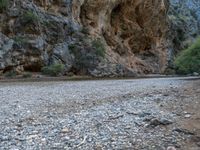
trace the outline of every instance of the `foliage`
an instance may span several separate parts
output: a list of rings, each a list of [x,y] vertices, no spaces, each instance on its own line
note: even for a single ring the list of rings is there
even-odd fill
[[[39,17],[37,16],[38,15],[31,11],[26,11],[23,15],[23,21],[25,21],[27,23],[38,23],[39,21]]]
[[[193,44],[187,49],[182,51],[178,57],[176,58],[175,63],[175,64],[177,68],[177,72],[181,74],[186,74],[196,72],[200,73],[200,38],[198,38],[196,42]]]
[[[42,69],[42,73],[45,75],[53,76],[57,76],[63,72],[65,67],[64,66],[63,64],[54,64],[52,65],[43,67]]]
[[[24,78],[28,78],[32,77],[32,74],[29,72],[25,72],[27,73],[24,73],[22,77]]]
[[[103,43],[102,43],[100,39],[95,39],[97,40],[92,41],[92,46],[95,50],[96,55],[104,58],[105,56],[105,47]]]
[[[4,12],[2,11],[7,9],[9,4],[9,0],[0,0],[0,12]]]
[[[76,51],[76,47],[77,48],[75,44],[70,44],[68,47],[71,52]]]
[[[83,27],[81,31],[83,34],[88,34],[89,33],[89,29],[85,27]]]
[[[12,39],[18,44],[21,45],[25,43],[27,43],[28,40],[24,37],[17,36]]]
[[[12,70],[10,71],[9,71],[5,73],[5,77],[12,78],[16,76],[17,75],[16,71]]]
[[[105,57],[105,48],[102,42],[98,39],[91,41],[91,40],[87,38],[86,39],[82,38],[84,39],[80,39],[80,42],[75,43],[68,46],[69,50],[70,50],[71,54],[73,54],[75,58],[74,62],[74,66],[73,64],[75,70],[81,73],[87,73],[88,71],[89,70],[94,68],[97,66],[101,59]]]
[[[74,65],[77,70],[81,70],[82,71],[88,68],[91,68],[93,64],[92,63],[93,61],[91,60],[95,58],[91,56],[93,55],[89,52],[91,52],[90,47],[85,48],[87,47],[85,47],[83,48],[77,44],[78,45],[72,44],[70,46],[69,44],[69,49],[72,54],[74,55],[75,59]]]

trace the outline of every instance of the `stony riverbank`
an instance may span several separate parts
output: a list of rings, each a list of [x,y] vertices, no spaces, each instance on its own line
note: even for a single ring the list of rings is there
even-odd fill
[[[0,83],[0,99],[1,103],[0,110],[0,149],[11,149],[13,150],[34,149],[110,149],[161,150],[166,150],[169,145],[181,150],[198,150],[200,145],[200,108],[199,101],[200,93],[199,88],[200,82],[198,79],[176,78],[165,78],[163,79],[143,79],[131,80],[133,79],[121,80],[88,81],[48,82]]]

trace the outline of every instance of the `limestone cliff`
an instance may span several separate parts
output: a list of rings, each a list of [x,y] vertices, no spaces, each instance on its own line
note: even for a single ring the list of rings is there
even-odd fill
[[[95,0],[85,0],[81,6],[80,15],[80,21],[84,27],[89,28],[90,34],[95,35],[102,37],[105,41],[108,47],[108,56],[110,61],[121,64],[133,70],[138,73],[158,73],[163,71],[165,67],[167,58],[166,54],[167,50],[166,39],[166,32],[168,27],[166,20],[166,16],[168,8],[168,2],[163,0],[146,1],[142,0],[115,0],[109,1]]]
[[[7,0],[1,0],[0,13],[1,17],[0,30],[0,70],[4,72],[15,69],[20,73],[22,71],[40,71],[43,66],[49,65],[55,63],[61,63],[65,65],[65,71],[67,75],[68,72],[90,74],[96,76],[132,76],[137,74],[158,73],[162,73],[168,64],[169,58],[169,50],[172,43],[168,38],[169,28],[168,16],[169,0],[76,0]],[[105,58],[101,53],[105,48]]]
[[[180,50],[182,50],[186,48],[199,36],[200,32],[200,1],[198,0],[171,0],[169,11],[168,13],[170,25],[170,33],[169,37],[172,43],[171,46],[172,52],[171,50],[172,57],[177,54]]]

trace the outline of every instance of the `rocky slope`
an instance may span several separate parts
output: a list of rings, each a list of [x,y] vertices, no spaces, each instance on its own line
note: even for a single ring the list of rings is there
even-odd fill
[[[60,0],[56,1],[42,0],[27,0],[23,1],[19,0],[0,0],[0,17],[0,71],[4,73],[13,69],[19,73],[26,71],[41,71],[41,67],[57,63],[61,63],[65,65],[65,73],[86,74],[97,76],[133,76],[138,74],[157,73],[162,73],[168,65],[172,49],[177,48],[177,44],[173,44],[174,41],[169,40],[168,12],[169,4],[169,0],[156,0],[152,1],[138,0],[134,1],[130,0],[115,0],[109,1],[95,0]],[[171,6],[170,12],[174,12]]]
[[[170,22],[170,26],[171,31],[170,33],[170,37],[172,44],[171,43],[172,49],[172,56],[181,50],[187,48],[197,37],[200,33],[200,1],[196,0],[171,0],[171,3],[170,8],[168,13]]]

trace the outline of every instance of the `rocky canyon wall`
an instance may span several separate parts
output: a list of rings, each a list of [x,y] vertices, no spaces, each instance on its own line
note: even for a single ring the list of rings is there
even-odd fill
[[[168,64],[170,58],[169,51],[177,47],[170,40],[169,35],[170,27],[169,29],[168,8],[173,13],[173,9],[168,0],[77,0],[9,0],[4,5],[0,4],[0,68],[0,72],[4,72],[15,69],[18,73],[25,71],[41,71],[41,67],[57,63],[61,63],[65,65],[65,73],[83,73],[98,76],[133,76],[138,74],[159,73],[163,73]],[[105,49],[104,55],[98,55]]]
[[[186,48],[193,43],[195,39],[199,36],[200,32],[200,1],[198,0],[171,0],[170,2],[170,6],[168,14],[169,22],[170,24],[169,29],[170,27],[169,37],[171,44],[171,60],[173,60],[173,58],[177,53]]]

